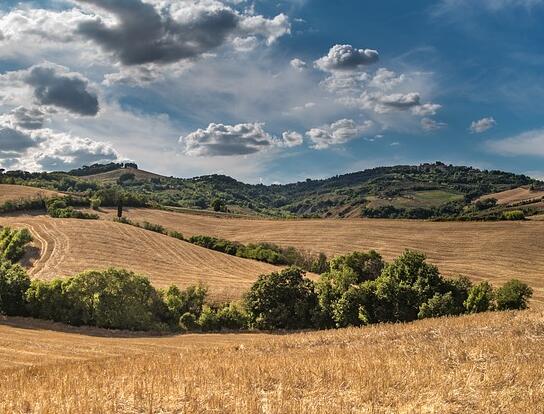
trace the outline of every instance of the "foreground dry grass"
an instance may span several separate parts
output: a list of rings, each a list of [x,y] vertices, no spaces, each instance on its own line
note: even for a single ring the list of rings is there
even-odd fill
[[[498,284],[512,278],[517,278],[531,285],[535,291],[535,300],[544,301],[544,221],[512,222],[434,222],[407,220],[364,220],[360,219],[346,220],[279,220],[220,218],[146,209],[130,209],[125,215],[130,219],[160,224],[169,229],[180,231],[186,236],[198,234],[211,235],[244,242],[255,242],[264,241],[299,247],[314,251],[322,251],[330,255],[359,250],[376,249],[389,261],[408,248],[425,252],[431,262],[437,265],[447,275],[465,274],[475,279],[486,279]],[[111,218],[111,210],[105,210],[104,218]]]
[[[390,325],[272,337],[239,336],[239,341],[202,349],[160,347],[164,340],[183,342],[185,337],[148,339],[157,343],[157,349],[148,353],[119,358],[100,359],[78,364],[69,362],[52,366],[0,370],[0,412],[19,413],[298,413],[542,413],[544,399],[544,312],[537,310],[516,313],[493,313],[457,318],[427,320],[405,325]],[[141,339],[113,339],[132,346]],[[10,336],[8,328],[2,337]]]
[[[4,184],[0,184],[0,205],[8,201],[12,201],[24,199],[33,199],[41,197],[50,197],[62,195],[62,194],[52,191],[43,189],[24,186]]]
[[[155,286],[160,287],[176,284],[182,287],[202,281],[209,286],[211,295],[218,299],[237,298],[254,282],[258,275],[277,270],[276,267],[259,262],[238,258],[206,249],[160,234],[130,226],[106,221],[67,219],[55,219],[45,216],[31,216],[21,215],[14,217],[0,217],[0,225],[29,228],[34,236],[36,248],[32,252],[33,256],[24,259],[30,265],[29,272],[32,278],[50,279],[54,277],[66,277],[87,269],[103,269],[111,266],[122,267],[147,276]]]

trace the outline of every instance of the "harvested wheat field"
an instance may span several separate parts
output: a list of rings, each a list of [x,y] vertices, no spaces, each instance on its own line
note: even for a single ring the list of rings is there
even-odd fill
[[[0,204],[10,201],[43,198],[58,196],[63,195],[59,193],[54,191],[43,189],[18,185],[0,184]]]
[[[479,200],[483,200],[493,198],[497,199],[497,204],[506,205],[532,200],[538,200],[544,197],[544,191],[533,191],[528,188],[524,187],[519,187],[517,188],[497,193],[489,194],[481,197]]]
[[[205,283],[210,289],[211,296],[218,299],[237,298],[254,282],[258,275],[275,271],[276,267],[263,263],[231,256],[206,249],[160,234],[127,225],[105,221],[68,219],[55,219],[45,216],[29,216],[24,215],[13,217],[0,217],[0,225],[18,227],[27,227],[35,237],[34,246],[29,257],[24,258],[24,262],[29,266],[29,275],[34,278],[46,279],[69,276],[86,269],[104,269],[108,267],[122,267],[147,276],[155,286],[160,287],[176,284],[181,287],[200,282]]]
[[[364,413],[541,413],[544,405],[544,312],[536,310],[522,312],[490,313],[455,318],[431,319],[400,325],[378,325],[369,327],[278,336],[241,335],[214,342],[220,335],[201,335],[200,342],[210,341],[207,347],[198,349],[190,345],[199,339],[199,335],[164,338],[102,338],[82,336],[89,353],[101,358],[79,364],[69,360],[83,341],[70,334],[30,328],[22,336],[20,327],[3,326],[1,339],[4,356],[18,358],[20,353],[33,352],[44,342],[42,362],[47,363],[52,358],[57,364],[0,371],[0,412],[13,413],[247,413],[296,414]],[[58,362],[65,354],[69,361]],[[55,351],[47,354],[52,343]]]
[[[408,220],[366,220],[362,219],[344,220],[321,219],[303,220],[282,220],[219,218],[147,209],[130,209],[124,214],[131,220],[160,224],[169,229],[180,231],[187,237],[197,234],[216,236],[243,242],[255,242],[264,241],[316,251],[322,251],[330,255],[359,250],[376,249],[389,261],[407,248],[419,250],[427,254],[431,262],[437,265],[445,275],[465,274],[475,279],[488,279],[498,284],[512,278],[517,278],[531,285],[535,291],[535,300],[544,301],[544,221],[512,222],[435,222]],[[104,210],[111,216],[111,210]]]

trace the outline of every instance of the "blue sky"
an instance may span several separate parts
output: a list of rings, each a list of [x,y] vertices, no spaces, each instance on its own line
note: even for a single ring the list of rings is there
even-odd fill
[[[381,165],[406,164],[434,161],[519,172],[544,178],[544,137],[544,28],[544,0],[338,1],[323,0],[255,1],[231,0],[63,0],[5,1],[0,4],[0,167],[45,170],[71,169],[84,163],[135,160],[143,168],[168,175],[183,176],[224,173],[247,182],[285,182],[324,177]]]

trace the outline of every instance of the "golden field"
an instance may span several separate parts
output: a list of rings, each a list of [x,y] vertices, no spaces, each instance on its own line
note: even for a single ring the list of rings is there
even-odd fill
[[[54,326],[41,325],[22,319],[0,322],[0,347],[3,361],[21,361],[30,366],[14,368],[14,363],[0,369],[0,413],[164,413],[328,414],[333,413],[541,413],[544,406],[544,314],[541,309],[519,312],[489,313],[454,318],[430,319],[408,324],[386,325],[287,335],[187,335],[153,338],[121,337],[102,337],[96,329],[91,334],[53,331]],[[96,358],[86,362],[75,360],[74,355],[79,359]]]
[[[27,227],[34,235],[34,247],[24,261],[31,277],[43,279],[71,276],[76,273],[90,269],[104,269],[110,267],[121,267],[147,276],[156,287],[164,287],[174,284],[183,287],[200,282],[205,283],[210,289],[211,296],[218,299],[238,298],[255,280],[259,274],[268,273],[277,270],[275,266],[227,255],[193,245],[171,237],[123,224],[97,220],[55,219],[45,216],[18,215],[10,217],[0,216],[0,226]]]
[[[58,196],[62,196],[62,194],[54,191],[43,189],[31,187],[15,185],[4,184],[0,184],[0,205],[8,201],[13,201],[25,199],[31,199],[44,198]]]
[[[476,280],[487,279],[498,285],[512,278],[517,278],[533,286],[535,300],[544,301],[544,221],[510,222],[438,222],[407,220],[350,219],[346,220],[322,219],[290,220],[250,219],[203,216],[149,209],[127,209],[124,216],[135,221],[148,221],[182,233],[187,237],[200,234],[221,237],[242,242],[271,242],[286,246],[293,246],[331,255],[360,250],[376,249],[389,261],[408,248],[422,251],[446,275],[464,274]],[[102,218],[111,219],[114,213],[111,209],[105,209]]]

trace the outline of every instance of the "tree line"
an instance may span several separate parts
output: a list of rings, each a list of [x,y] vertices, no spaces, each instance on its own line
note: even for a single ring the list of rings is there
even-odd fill
[[[389,264],[376,252],[356,252],[331,258],[326,272],[316,281],[306,278],[304,270],[294,266],[259,277],[239,302],[217,303],[209,300],[207,287],[191,286],[185,289],[174,286],[164,289],[155,289],[146,277],[121,269],[82,272],[72,277],[49,281],[31,280],[25,270],[16,263],[24,253],[24,247],[32,240],[29,231],[4,228],[0,234],[0,313],[12,316],[29,316],[72,324],[118,329],[168,331],[193,331],[307,329],[323,329],[391,322],[407,322],[424,318],[503,310],[526,309],[533,289],[518,280],[511,280],[499,288],[494,288],[486,281],[474,284],[466,276],[453,279],[443,277],[436,266],[429,264],[421,252],[407,251]]]

